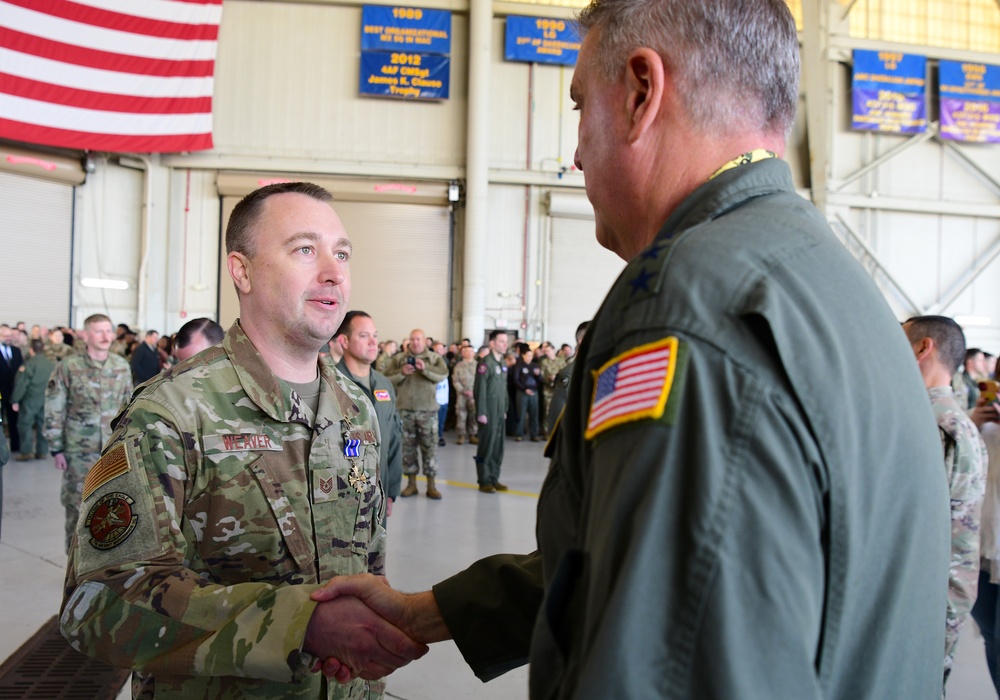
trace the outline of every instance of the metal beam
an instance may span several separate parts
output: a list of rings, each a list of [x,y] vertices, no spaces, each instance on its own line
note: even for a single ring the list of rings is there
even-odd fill
[[[892,211],[909,213],[932,214],[961,217],[978,217],[1000,219],[1000,204],[916,199],[897,197],[884,197],[876,195],[832,194],[827,201],[830,206],[842,206],[857,209]]]
[[[832,192],[839,192],[852,183],[883,165],[911,147],[921,144],[933,138],[938,132],[937,122],[931,122],[926,132],[912,136],[842,180],[836,187],[832,188]]]
[[[810,186],[814,204],[824,215],[826,210],[832,136],[831,129],[832,99],[830,75],[831,65],[826,57],[829,37],[829,0],[802,0],[803,29],[801,54],[802,58],[803,90],[805,95],[807,140],[810,166]]]
[[[976,280],[1000,255],[1000,237],[998,237],[986,252],[977,259],[973,268],[964,274],[930,309],[927,313],[939,314],[949,307],[966,289],[973,284]]]
[[[924,315],[922,308],[909,296],[903,288],[880,262],[878,256],[871,248],[853,229],[839,213],[835,215],[835,217],[840,226],[862,249],[870,259],[877,269],[889,283],[898,294],[910,305],[910,309],[915,312],[915,315]]]
[[[939,138],[938,142],[946,148],[949,152],[958,157],[963,164],[987,181],[999,196],[1000,194],[1000,182],[981,166],[970,158],[964,151],[948,140]],[[1000,4],[1000,0],[996,1]]]

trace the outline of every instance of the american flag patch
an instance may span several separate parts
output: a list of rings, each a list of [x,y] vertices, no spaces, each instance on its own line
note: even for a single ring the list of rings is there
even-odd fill
[[[678,340],[672,336],[660,341],[634,348],[612,359],[594,373],[595,387],[585,435],[588,440],[617,425],[646,418],[660,419],[664,412],[677,365]]]

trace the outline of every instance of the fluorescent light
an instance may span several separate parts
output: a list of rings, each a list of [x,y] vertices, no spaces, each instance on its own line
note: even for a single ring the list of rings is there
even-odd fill
[[[85,287],[110,289],[121,290],[125,290],[129,288],[129,283],[123,280],[119,280],[92,278],[82,278],[79,283]]]
[[[954,319],[960,326],[988,326],[992,325],[991,318],[986,316],[959,315],[954,317]]]

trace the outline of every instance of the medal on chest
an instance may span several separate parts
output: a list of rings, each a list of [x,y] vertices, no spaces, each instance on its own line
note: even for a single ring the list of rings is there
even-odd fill
[[[348,459],[352,466],[348,479],[349,483],[359,494],[363,494],[369,489],[371,482],[362,465],[362,453],[364,446],[376,444],[374,431],[370,430],[355,429],[346,418],[343,422],[344,430],[342,434],[343,440],[343,454]]]

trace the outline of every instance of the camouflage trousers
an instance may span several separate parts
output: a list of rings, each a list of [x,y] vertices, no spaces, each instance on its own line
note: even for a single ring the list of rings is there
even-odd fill
[[[478,426],[474,398],[459,394],[456,398],[455,410],[456,412],[456,432],[459,438],[463,438],[467,436],[477,436]]]
[[[65,547],[68,554],[80,515],[80,509],[82,498],[83,483],[89,470],[100,458],[100,453],[75,453],[65,452],[67,467],[63,477],[60,499],[65,511]]]
[[[403,474],[408,475],[417,475],[421,462],[423,467],[423,475],[428,476],[435,476],[437,472],[436,452],[438,439],[438,411],[399,410],[403,428],[402,452]],[[418,461],[418,449],[420,454]]]

